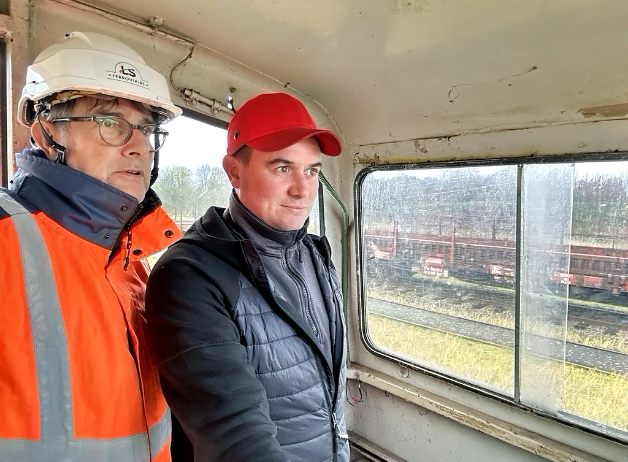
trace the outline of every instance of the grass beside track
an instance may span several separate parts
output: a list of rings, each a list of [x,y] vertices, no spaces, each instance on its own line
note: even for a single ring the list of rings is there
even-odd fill
[[[428,291],[417,292],[411,289],[401,291],[385,284],[368,288],[368,296],[408,306],[426,309],[436,312],[471,320],[512,329],[514,328],[514,313],[510,307],[501,308],[490,304],[479,308],[473,306],[473,299],[464,296],[454,303],[447,299],[437,299]],[[628,355],[628,331],[620,330],[609,334],[604,328],[594,325],[583,328],[577,328],[573,323],[568,325],[565,333],[564,326],[555,326],[540,322],[536,325],[528,324],[526,328],[538,334],[543,334],[553,338],[563,338],[566,334],[566,340],[571,342],[593,347],[601,348],[626,354]]]
[[[514,368],[513,363],[514,355],[511,349],[469,339],[453,334],[423,327],[370,313],[368,319],[369,336],[377,346],[417,363],[433,367],[440,371],[452,373],[461,378],[512,395],[513,389]],[[628,376],[598,371],[548,359],[528,356],[522,360],[523,398],[532,397],[536,402],[554,400],[560,410],[628,432]]]

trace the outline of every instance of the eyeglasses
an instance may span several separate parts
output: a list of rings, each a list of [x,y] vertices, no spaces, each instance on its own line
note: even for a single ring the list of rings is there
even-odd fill
[[[112,146],[121,146],[127,143],[132,135],[133,129],[138,129],[144,136],[148,137],[154,152],[159,150],[164,144],[168,132],[164,130],[157,124],[146,124],[142,125],[132,124],[124,118],[116,116],[71,116],[73,117],[57,118],[49,122],[93,121],[98,124],[100,136],[104,142]]]

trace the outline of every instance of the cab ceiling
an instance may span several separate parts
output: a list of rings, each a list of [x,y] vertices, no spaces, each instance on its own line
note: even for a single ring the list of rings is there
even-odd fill
[[[162,30],[192,40],[297,90],[323,106],[337,124],[347,144],[362,145],[479,132],[624,118],[628,112],[628,2],[613,0],[231,0],[100,0],[83,2],[145,23],[155,16],[163,19]]]

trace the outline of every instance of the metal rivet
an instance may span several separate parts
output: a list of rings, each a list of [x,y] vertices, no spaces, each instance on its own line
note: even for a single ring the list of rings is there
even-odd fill
[[[164,234],[165,234],[165,236],[170,238],[171,237],[172,237],[174,233],[173,232],[172,230],[166,230]]]
[[[140,255],[142,252],[142,250],[140,249],[134,249],[133,252],[134,255]]]
[[[239,131],[237,131],[233,134],[233,138],[236,139],[239,137]]]
[[[104,238],[107,239],[111,238],[110,237],[110,234],[105,234]]]
[[[121,206],[120,209],[120,211],[124,212],[128,210],[128,207],[126,206]]]

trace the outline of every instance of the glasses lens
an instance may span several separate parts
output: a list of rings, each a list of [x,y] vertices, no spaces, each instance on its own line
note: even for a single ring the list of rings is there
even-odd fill
[[[157,125],[150,124],[135,126],[130,123],[126,120],[122,118],[114,116],[107,116],[96,119],[99,124],[100,134],[103,140],[108,144],[115,146],[120,146],[128,142],[132,135],[132,130],[137,127],[143,135],[147,137],[154,151],[162,147],[169,132],[162,129]]]
[[[107,143],[114,146],[120,146],[127,142],[130,137],[132,128],[130,123],[124,119],[113,116],[98,118],[101,138]]]
[[[154,151],[155,150],[160,149],[163,145],[168,134],[168,132],[164,130],[157,126],[155,126],[152,131],[152,135],[149,137],[150,143]]]

